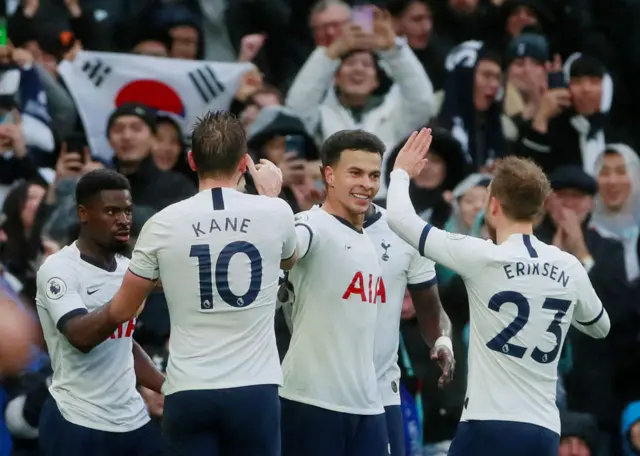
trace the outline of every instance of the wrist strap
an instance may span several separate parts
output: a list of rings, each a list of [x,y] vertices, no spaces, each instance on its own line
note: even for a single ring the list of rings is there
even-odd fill
[[[450,338],[446,336],[440,336],[436,341],[434,345],[434,349],[436,349],[439,347],[444,347],[448,348],[453,354],[453,347],[452,342]]]

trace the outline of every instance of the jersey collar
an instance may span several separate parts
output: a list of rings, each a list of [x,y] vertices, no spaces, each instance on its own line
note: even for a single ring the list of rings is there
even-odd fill
[[[365,229],[369,227],[379,220],[382,216],[382,212],[378,210],[377,206],[375,204],[371,204],[371,211],[366,215],[363,226]]]

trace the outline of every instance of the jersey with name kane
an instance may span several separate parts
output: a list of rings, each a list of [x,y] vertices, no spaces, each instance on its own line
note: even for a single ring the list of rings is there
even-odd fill
[[[130,266],[131,272],[148,279],[161,279],[171,318],[171,332],[167,378],[163,390],[165,394],[188,390],[217,389],[264,384],[281,384],[282,375],[273,326],[280,266],[281,260],[291,257],[295,251],[296,241],[292,210],[284,200],[245,194],[230,188],[215,188],[203,191],[190,198],[170,206],[156,214],[145,224],[136,244]]]

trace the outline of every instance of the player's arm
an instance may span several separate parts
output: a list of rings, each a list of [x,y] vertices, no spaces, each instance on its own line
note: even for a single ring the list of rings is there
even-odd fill
[[[391,179],[387,199],[387,219],[392,230],[413,247],[423,256],[447,267],[464,277],[468,275],[469,269],[476,270],[481,267],[487,255],[488,243],[480,239],[468,236],[455,235],[439,229],[421,219],[416,213],[409,196],[410,177],[404,169],[396,169],[391,174]]]
[[[283,241],[282,254],[280,266],[281,270],[291,270],[297,259],[297,239],[293,212],[288,204],[282,200],[278,200],[284,202],[283,210],[283,214],[281,218],[283,225],[282,231],[284,236]]]
[[[133,341],[133,345],[132,352],[134,360],[134,368],[137,380],[139,384],[157,393],[162,394],[161,389],[165,379],[164,375],[158,370],[149,356],[136,341]]]
[[[295,216],[295,231],[297,248],[296,246],[297,257],[299,261],[310,253],[317,240],[317,233],[313,226],[313,224],[309,222],[309,216],[303,212]]]
[[[432,358],[440,363],[442,374],[439,384],[444,385],[452,380],[455,367],[455,363],[451,338],[451,322],[441,303],[438,291],[435,270],[435,264],[431,261],[422,257],[415,252],[408,272],[407,285],[414,307],[423,338],[428,346],[432,348]]]
[[[451,339],[451,321],[443,307],[439,297],[438,288],[435,282],[431,285],[408,286],[409,292],[414,306],[421,331],[422,336],[429,347],[433,348],[440,344],[446,346],[452,350]]]
[[[59,331],[66,337],[70,344],[83,353],[87,353],[111,335],[117,329],[118,324],[108,320],[101,308],[93,312],[89,312],[84,303],[81,296],[81,284],[77,282],[74,271],[69,269],[69,265],[50,260],[42,266],[37,275],[37,285],[41,300],[39,304],[45,307]]]
[[[108,303],[96,310],[84,316],[82,324],[86,326],[82,334],[92,331],[85,342],[96,342],[88,350],[111,335],[120,324],[130,320],[136,315],[151,291],[156,287],[159,276],[159,272],[156,253],[157,245],[161,245],[156,236],[154,225],[154,216],[144,226],[138,239],[129,268],[117,293]]]
[[[603,338],[607,336],[610,330],[611,325],[609,316],[593,287],[586,271],[581,264],[574,269],[577,271],[574,276],[578,282],[578,301],[573,316],[572,325],[580,331],[594,338]]]
[[[156,217],[152,217],[144,225],[136,244],[128,270],[125,274],[121,287],[111,301],[105,306],[109,315],[109,320],[121,323],[127,321],[134,317],[149,295],[158,285],[158,281],[160,277],[157,253],[163,242]]]

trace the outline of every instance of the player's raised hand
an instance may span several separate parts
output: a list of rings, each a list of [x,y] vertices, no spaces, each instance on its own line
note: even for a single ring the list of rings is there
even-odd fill
[[[427,128],[423,128],[418,132],[414,132],[409,138],[399,153],[395,162],[394,169],[402,169],[406,171],[411,178],[417,177],[427,164],[427,154],[432,141],[431,129]]]
[[[441,388],[452,382],[455,369],[455,360],[453,352],[447,346],[437,346],[432,349],[431,358],[432,360],[437,362],[441,369],[442,373],[437,384]]]
[[[261,159],[259,164],[256,165],[250,155],[247,153],[247,169],[254,181],[255,187],[259,194],[271,197],[279,197],[282,188],[283,178],[282,172],[276,165],[269,161],[264,159]]]

